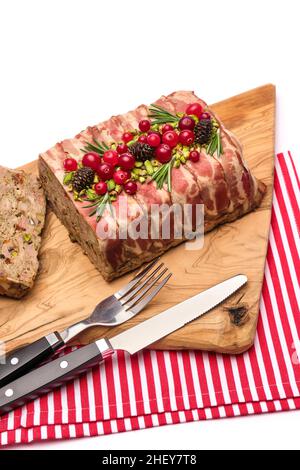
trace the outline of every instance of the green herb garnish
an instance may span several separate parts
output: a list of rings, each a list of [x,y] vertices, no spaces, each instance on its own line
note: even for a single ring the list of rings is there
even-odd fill
[[[223,150],[221,140],[220,129],[215,129],[215,130],[212,135],[211,140],[206,149],[207,153],[208,154],[212,156],[217,152],[217,156],[220,157],[220,156],[223,152]]]
[[[175,162],[175,158],[173,157],[169,162],[162,165],[155,171],[151,177],[152,180],[156,181],[157,187],[162,190],[164,183],[168,184],[167,185],[167,188],[168,192],[171,192],[171,171],[173,166]]]
[[[113,215],[112,204],[111,205],[112,202],[110,194],[108,192],[103,196],[99,196],[94,199],[88,199],[94,202],[85,206],[82,207],[85,208],[93,208],[89,214],[89,218],[95,215],[97,216],[96,220],[99,221],[102,216],[107,205],[109,205],[109,208],[112,215]]]
[[[94,144],[93,144],[89,142],[85,142],[86,146],[82,149],[80,149],[84,152],[90,152],[92,151],[97,153],[101,156],[103,156],[104,152],[108,150],[109,150],[109,146],[106,143],[102,142],[100,143],[98,140],[94,139],[93,140]]]
[[[170,113],[165,109],[159,106],[152,104],[149,108],[149,112],[148,117],[152,120],[151,123],[153,125],[157,124],[174,123],[178,123],[180,117],[171,113]]]

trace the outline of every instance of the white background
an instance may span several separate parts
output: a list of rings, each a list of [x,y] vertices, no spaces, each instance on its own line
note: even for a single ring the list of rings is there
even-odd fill
[[[88,125],[133,108],[142,103],[150,103],[162,94],[166,94],[178,89],[192,89],[209,103],[214,102],[272,81],[277,87],[277,151],[292,150],[295,160],[299,155],[300,134],[299,129],[300,82],[299,63],[299,0],[246,1],[194,0],[111,1],[95,0],[0,1],[0,129],[1,137],[0,164],[14,167],[35,159],[39,153],[65,137],[70,137]],[[269,415],[178,425],[101,437],[29,446],[24,448],[158,449],[255,448],[300,448],[299,433],[299,411]]]

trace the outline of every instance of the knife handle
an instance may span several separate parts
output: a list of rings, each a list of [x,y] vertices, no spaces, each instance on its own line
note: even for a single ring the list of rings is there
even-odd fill
[[[81,374],[94,365],[98,364],[114,353],[114,351],[108,339],[102,339],[97,341],[56,359],[40,367],[17,379],[4,387],[0,388],[0,415],[8,412],[58,387]]]
[[[5,357],[5,363],[0,365],[0,388],[23,375],[34,368],[34,366],[38,365],[46,359],[52,356],[52,354],[65,344],[58,332],[54,332],[30,344],[15,351],[7,357]]]

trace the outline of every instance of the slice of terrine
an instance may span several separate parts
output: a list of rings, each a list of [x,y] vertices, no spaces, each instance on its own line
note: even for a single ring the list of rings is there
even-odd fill
[[[44,225],[46,208],[46,201],[43,190],[38,179],[34,176],[23,171],[11,170],[0,166],[0,294],[9,296],[15,298],[22,298],[32,287],[39,267],[38,254],[41,243],[41,233]]]
[[[229,132],[210,108],[192,92],[180,91],[162,97],[150,107],[143,105],[123,115],[115,116],[100,124],[86,129],[74,138],[62,141],[40,156],[39,163],[40,177],[47,196],[56,214],[68,230],[72,239],[78,242],[106,280],[111,280],[158,256],[187,238],[184,234],[177,236],[183,225],[183,218],[178,222],[174,208],[192,206],[191,222],[193,231],[198,207],[202,206],[204,214],[204,232],[211,230],[219,224],[234,220],[259,207],[265,191],[265,185],[253,176],[243,158],[242,148],[236,137]],[[144,216],[148,222],[148,230],[138,237],[129,231],[124,235],[126,228],[140,226]],[[154,219],[152,210],[154,206],[165,207],[159,219]],[[163,236],[164,221],[169,221],[170,234]]]

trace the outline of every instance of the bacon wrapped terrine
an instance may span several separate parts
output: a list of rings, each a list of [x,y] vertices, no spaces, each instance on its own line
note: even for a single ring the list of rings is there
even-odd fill
[[[89,127],[74,138],[62,141],[40,156],[39,165],[41,181],[54,212],[68,229],[71,239],[78,242],[106,280],[111,280],[156,257],[187,238],[184,231],[178,236],[184,221],[174,217],[174,207],[192,206],[191,224],[192,230],[196,229],[196,207],[202,207],[204,214],[203,232],[211,230],[220,224],[237,219],[258,207],[266,190],[265,185],[252,175],[243,159],[242,148],[236,137],[226,129],[220,120],[207,105],[192,92],[180,91],[162,97],[149,107],[142,105],[133,111],[112,118],[96,126]],[[147,224],[137,237],[138,230],[128,230],[128,226],[137,228],[146,220]],[[169,221],[168,235],[161,233],[165,218]],[[153,207],[163,207],[158,219],[153,216]]]

